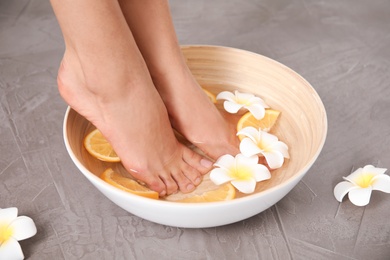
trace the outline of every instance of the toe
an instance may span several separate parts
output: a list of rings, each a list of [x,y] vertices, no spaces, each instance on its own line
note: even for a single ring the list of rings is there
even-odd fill
[[[197,153],[186,147],[184,147],[183,150],[183,160],[190,166],[195,169],[202,174],[206,174],[207,173],[211,170],[213,163],[208,159],[202,156]]]
[[[160,197],[166,196],[167,195],[167,191],[166,186],[163,181],[159,178],[157,178],[157,179],[150,182],[145,181],[146,184],[150,189],[155,191],[158,192]]]
[[[163,182],[165,185],[167,194],[165,195],[169,195],[177,192],[180,186],[180,185],[178,186],[177,180],[173,178],[172,175],[164,172],[165,173],[160,173],[160,178]]]
[[[145,183],[150,189],[155,191],[158,192],[161,197],[167,195],[167,188],[165,183],[159,176],[150,174],[144,174],[137,172],[133,171],[129,171],[132,176],[136,179],[141,181]]]
[[[185,163],[185,164],[182,165],[182,172],[184,176],[192,182],[195,186],[199,185],[202,179],[202,176],[200,172],[191,166]]]
[[[175,180],[181,192],[186,193],[193,191],[196,187],[196,183],[195,185],[190,179],[186,177],[185,173],[183,171],[179,170],[180,171],[172,172],[172,176]],[[200,176],[199,172],[198,175]],[[184,162],[183,164],[185,164]]]

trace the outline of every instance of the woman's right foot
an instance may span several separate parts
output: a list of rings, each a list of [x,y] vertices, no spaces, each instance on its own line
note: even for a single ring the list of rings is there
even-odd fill
[[[66,51],[58,74],[58,83],[60,94],[69,105],[98,128],[111,144],[120,158],[125,168],[137,179],[145,183],[150,188],[158,192],[162,196],[174,193],[179,190],[185,193],[190,192],[201,182],[202,175],[208,172],[212,166],[211,162],[178,142],[173,133],[165,106],[154,86],[146,67],[141,58],[132,60],[133,65],[129,65],[132,69],[129,74],[128,68],[121,69],[121,62],[118,67],[112,66],[115,61],[98,64],[88,64],[96,67],[94,75],[88,75],[78,57],[74,52]]]
[[[97,127],[112,145],[121,159],[124,166],[135,178],[144,182],[152,189],[163,195],[173,193],[179,189],[184,192],[189,192],[199,183],[203,173],[207,172],[211,167],[211,162],[207,161],[179,143],[174,136],[164,104],[154,86],[144,60],[134,39],[134,35],[127,24],[123,13],[118,1],[104,0],[96,1],[92,0],[74,1],[51,0],[52,5],[58,19],[64,38],[66,50],[58,75],[59,91],[66,102],[73,108]],[[142,5],[145,1],[125,1],[133,4]],[[151,5],[161,1],[147,1]],[[142,13],[150,15],[145,8]]]

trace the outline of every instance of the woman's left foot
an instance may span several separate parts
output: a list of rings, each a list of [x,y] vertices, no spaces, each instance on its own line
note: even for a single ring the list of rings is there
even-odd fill
[[[216,159],[225,154],[229,154],[236,155],[239,151],[238,146],[239,142],[236,136],[235,127],[228,123],[217,108],[210,100],[196,81],[185,64],[181,71],[176,71],[176,74],[165,75],[159,79],[153,77],[154,83],[160,94],[167,108],[172,126],[207,155],[216,160]]]

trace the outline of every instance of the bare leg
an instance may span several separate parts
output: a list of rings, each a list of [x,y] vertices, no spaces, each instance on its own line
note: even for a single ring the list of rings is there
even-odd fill
[[[111,0],[85,0],[73,1],[51,0],[52,4],[60,24],[65,39],[66,49],[58,76],[59,89],[62,96],[67,103],[96,126],[103,133],[113,146],[125,167],[134,177],[143,181],[152,189],[157,191],[162,195],[173,193],[179,189],[184,192],[192,191],[201,180],[201,175],[208,171],[211,163],[177,142],[170,124],[165,106],[154,86],[146,65],[128,26],[118,3]]]
[[[215,159],[224,154],[234,154],[238,153],[238,141],[235,135],[235,130],[228,127],[226,122],[219,112],[202,91],[200,87],[194,79],[186,65],[180,49],[174,29],[167,1],[141,0],[143,1],[131,0],[119,0],[121,6],[128,24],[132,31],[137,44],[146,62],[153,79],[154,83],[163,99],[168,111],[172,125],[190,141],[195,144],[208,155]]]

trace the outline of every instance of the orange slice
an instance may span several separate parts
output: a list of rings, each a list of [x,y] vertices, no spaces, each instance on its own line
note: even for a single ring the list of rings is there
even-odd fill
[[[235,188],[229,183],[221,186],[219,189],[206,192],[201,195],[195,195],[191,197],[185,198],[181,200],[177,200],[177,202],[195,203],[204,202],[210,202],[225,201],[234,199],[235,195]]]
[[[236,194],[236,191],[233,185],[229,183],[225,184],[219,186],[214,184],[209,178],[209,175],[205,175],[202,182],[194,191],[190,193],[184,194],[180,192],[167,196],[165,199],[169,201],[177,202],[194,203],[205,202],[209,202],[226,201],[234,199]]]
[[[93,156],[98,159],[102,161],[111,162],[118,162],[121,160],[120,159],[117,155],[112,147],[98,129],[95,129],[86,136],[84,140],[84,145],[87,151]]]
[[[108,169],[104,171],[102,175],[100,176],[103,180],[112,185],[122,190],[141,196],[154,199],[158,199],[159,198],[159,194],[140,184],[134,180],[133,179],[127,178],[109,168]]]
[[[237,132],[246,127],[247,127],[251,126],[268,132],[273,127],[279,116],[281,112],[276,110],[270,109],[266,109],[265,111],[265,115],[261,120],[257,120],[250,112],[248,112],[242,116],[239,120],[237,124]],[[240,140],[242,139],[242,135],[241,137],[239,136]]]
[[[214,94],[207,90],[203,88],[202,88],[205,93],[214,104],[217,103],[216,96]]]

